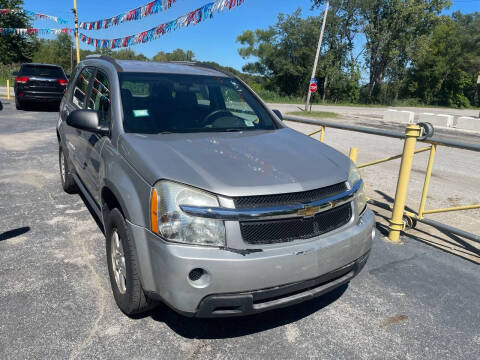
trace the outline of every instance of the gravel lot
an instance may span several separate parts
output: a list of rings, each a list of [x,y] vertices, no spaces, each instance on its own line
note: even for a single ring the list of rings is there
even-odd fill
[[[118,310],[112,297],[107,273],[103,234],[80,196],[62,193],[58,172],[55,126],[58,115],[55,111],[16,111],[13,104],[6,104],[0,114],[0,305],[0,359],[70,358],[75,359],[106,358],[150,359],[291,359],[295,358],[348,359],[440,358],[477,359],[480,346],[480,274],[478,265],[406,237],[402,245],[392,245],[379,236],[375,241],[370,259],[362,273],[348,286],[321,298],[289,308],[247,318],[203,320],[185,318],[162,306],[143,317],[129,318]],[[451,152],[441,149],[435,169],[438,188],[432,189],[432,206],[446,202],[450,196],[456,201],[478,201],[478,154]],[[358,145],[360,162],[399,151],[400,141],[373,142],[356,134],[328,130],[327,141],[346,152],[347,144]],[[394,164],[364,172],[370,192],[380,191],[390,195],[396,168]],[[450,221],[472,231],[479,232],[478,212],[452,213]],[[413,179],[410,188],[415,199],[421,190],[418,180]],[[425,165],[425,156],[423,166],[415,165],[414,172],[421,172]],[[445,185],[453,173],[453,185]]]

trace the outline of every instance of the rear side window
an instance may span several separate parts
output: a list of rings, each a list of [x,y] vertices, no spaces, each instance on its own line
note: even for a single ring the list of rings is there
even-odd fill
[[[39,77],[44,77],[60,79],[64,79],[65,75],[62,69],[58,67],[49,66],[41,65],[23,65],[21,69],[20,74],[24,76]]]
[[[76,80],[73,90],[73,95],[72,102],[81,109],[85,107],[86,96],[88,88],[89,83],[92,77],[94,69],[92,68],[84,68]]]
[[[91,91],[88,103],[87,105],[88,109],[94,110],[98,112],[100,122],[104,125],[108,126],[110,123],[110,86],[108,78],[103,72],[97,71],[96,75],[93,81],[92,91]]]

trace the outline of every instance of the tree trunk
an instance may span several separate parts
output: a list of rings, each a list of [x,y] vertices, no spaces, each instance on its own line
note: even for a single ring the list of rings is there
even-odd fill
[[[326,73],[323,85],[323,91],[322,98],[322,102],[325,102],[326,96],[327,87],[328,77],[328,71],[327,69],[327,73]]]

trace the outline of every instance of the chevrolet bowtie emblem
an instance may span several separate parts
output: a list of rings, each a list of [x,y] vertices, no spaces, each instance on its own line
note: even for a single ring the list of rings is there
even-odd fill
[[[333,206],[333,202],[330,202],[326,204],[321,206],[306,206],[302,209],[297,212],[298,215],[303,217],[306,218],[314,216],[316,214],[322,210],[324,210],[331,209]]]

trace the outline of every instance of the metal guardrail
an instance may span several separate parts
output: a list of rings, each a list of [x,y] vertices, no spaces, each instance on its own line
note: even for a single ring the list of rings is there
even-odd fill
[[[323,128],[323,133],[325,132],[325,128],[332,128],[375,135],[400,139],[405,139],[406,136],[405,132],[400,132],[378,129],[367,127],[337,123],[330,121],[324,121],[314,120],[293,116],[283,116],[283,120],[320,126]],[[480,145],[457,141],[437,138],[435,137],[430,137],[423,140],[416,140],[423,142],[433,144],[440,145],[474,151],[480,151]],[[321,129],[312,133],[308,134],[310,136],[322,131]]]
[[[430,129],[433,134],[433,126],[429,124],[410,124],[405,127],[405,133],[353,125],[336,123],[331,121],[321,121],[292,116],[283,116],[284,120],[306,124],[320,126],[320,129],[308,134],[310,137],[320,132],[320,141],[324,141],[326,127],[331,128],[405,140],[402,154],[397,155],[357,165],[360,168],[379,164],[401,158],[401,162],[393,208],[387,207],[392,210],[389,228],[389,237],[391,241],[398,242],[400,233],[410,227],[414,227],[418,221],[442,230],[458,235],[476,242],[480,242],[480,236],[462,230],[430,219],[425,219],[423,215],[455,211],[476,209],[480,208],[480,204],[475,204],[445,208],[425,210],[426,203],[437,145],[472,151],[480,152],[480,145],[457,141],[441,139],[430,136]],[[419,209],[416,214],[405,210],[405,205],[408,185],[414,154],[430,151]],[[358,148],[350,148],[350,157],[356,164]],[[431,145],[415,150],[417,140]]]

